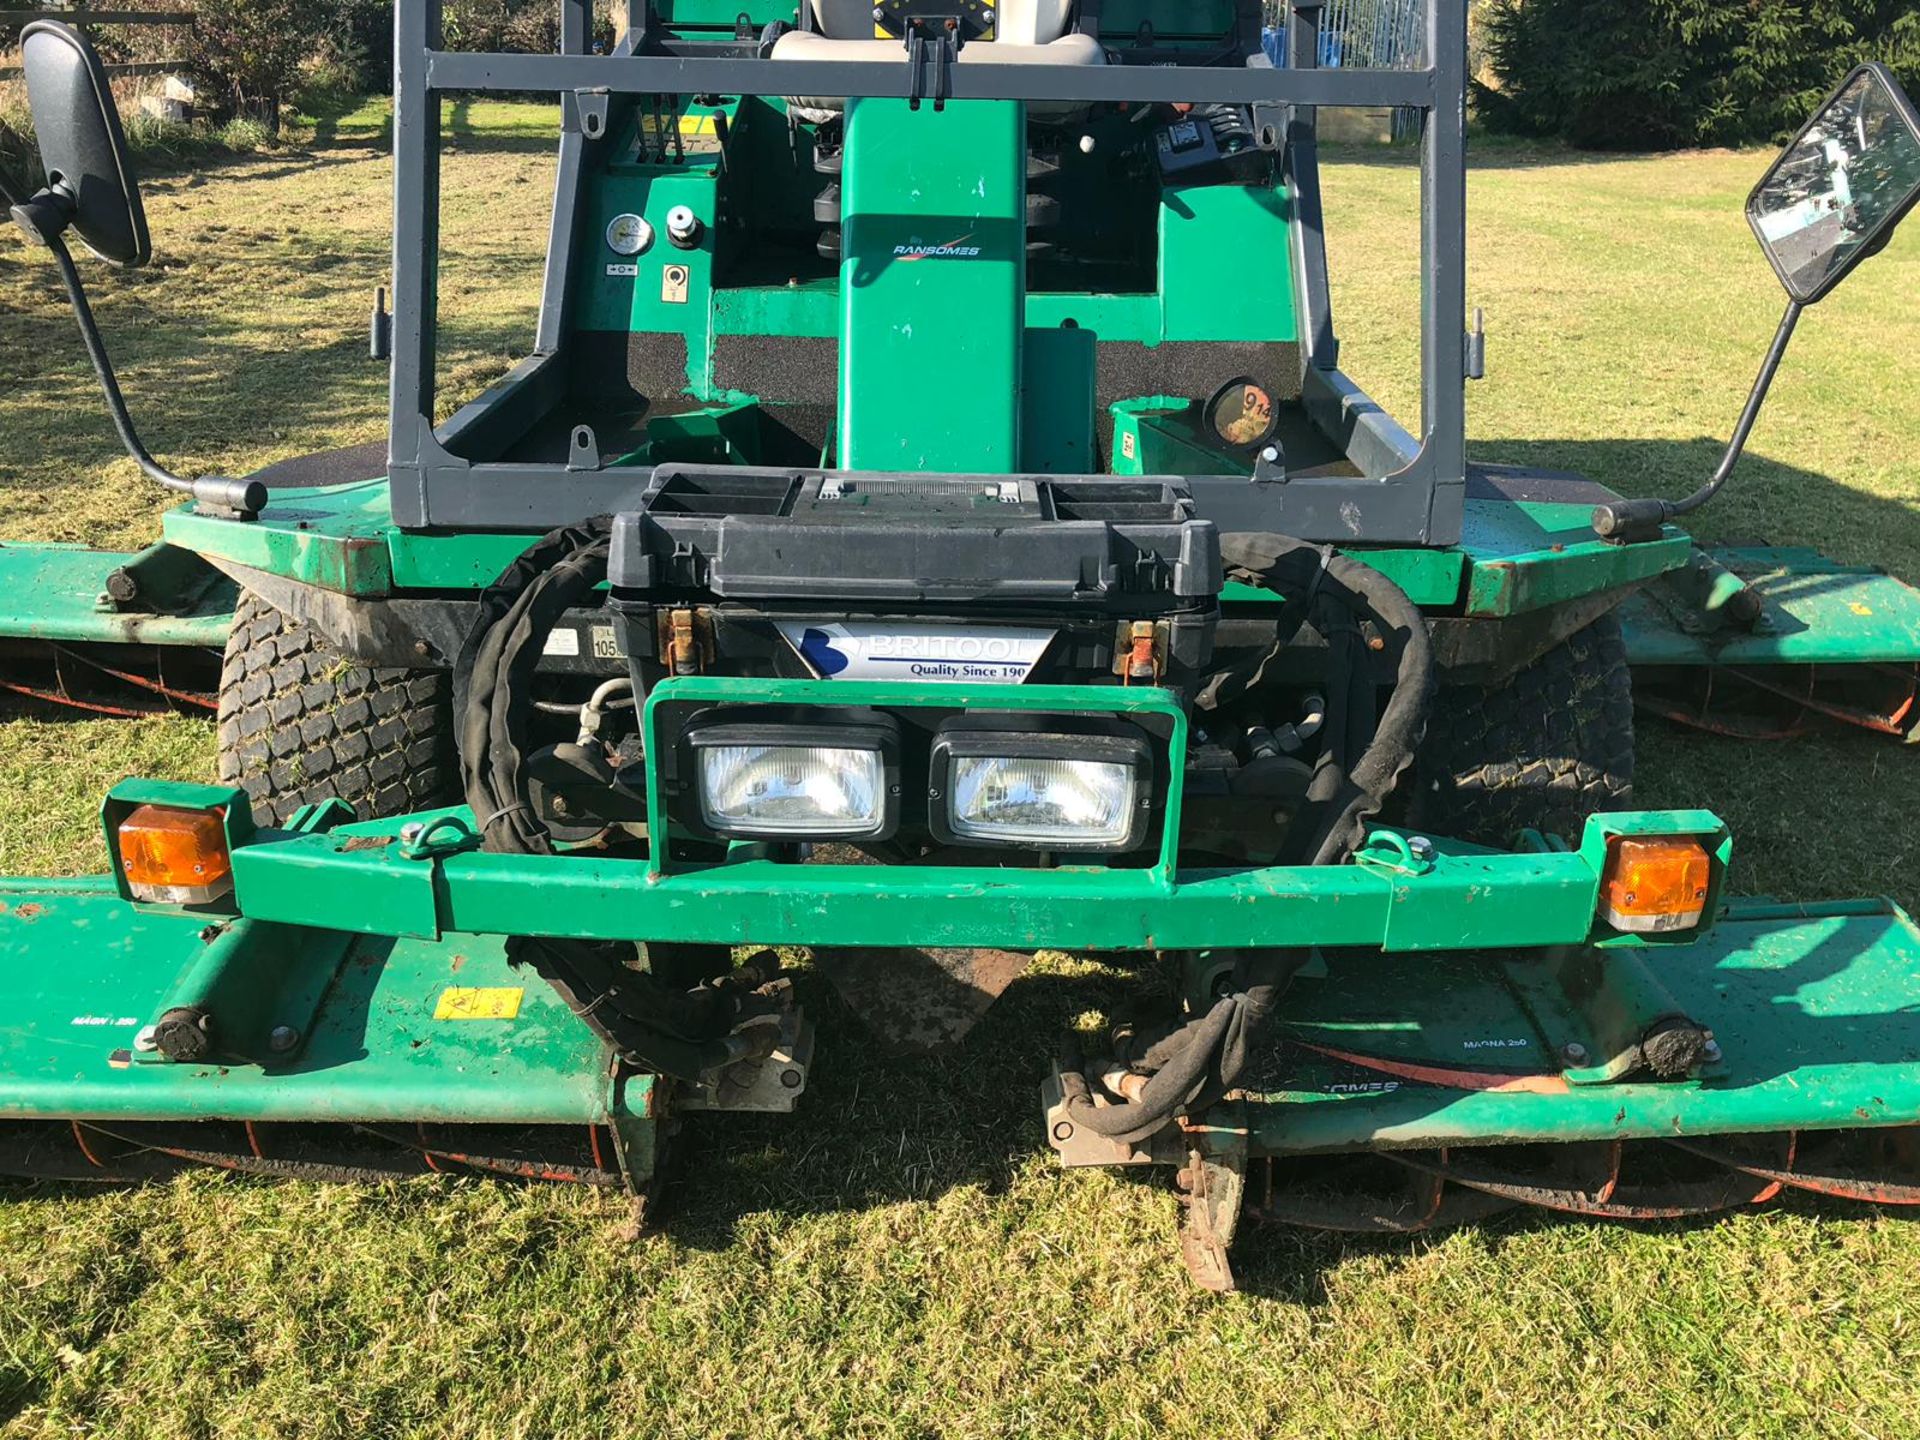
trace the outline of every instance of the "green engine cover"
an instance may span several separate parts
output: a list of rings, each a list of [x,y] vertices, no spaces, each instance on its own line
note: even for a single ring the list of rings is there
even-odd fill
[[[1009,473],[1019,470],[1021,357],[1024,332],[1025,107],[1007,102],[961,102],[912,110],[905,101],[866,99],[848,104],[842,178],[841,344],[839,353],[838,464],[844,468],[890,471],[977,471]]]

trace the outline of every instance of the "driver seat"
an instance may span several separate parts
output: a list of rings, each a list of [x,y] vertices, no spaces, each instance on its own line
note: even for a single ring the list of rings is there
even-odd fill
[[[958,63],[1078,65],[1104,65],[1106,55],[1097,38],[1071,29],[1072,0],[998,0],[993,39],[972,40],[959,51]],[[782,60],[906,62],[904,42],[893,38],[875,38],[872,0],[808,0],[816,27],[813,31],[791,30],[777,38],[770,57]],[[844,113],[846,97],[798,96],[788,98],[802,118],[818,123]],[[1028,114],[1035,119],[1066,120],[1083,116],[1089,107],[1082,101],[1045,101],[1028,103]]]

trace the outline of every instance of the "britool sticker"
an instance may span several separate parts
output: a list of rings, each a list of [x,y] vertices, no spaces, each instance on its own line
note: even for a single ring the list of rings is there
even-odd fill
[[[781,633],[819,677],[842,679],[903,679],[937,682],[1021,683],[1028,677],[1056,632],[1047,629],[1022,627],[900,626],[879,622],[822,622],[778,621]]]

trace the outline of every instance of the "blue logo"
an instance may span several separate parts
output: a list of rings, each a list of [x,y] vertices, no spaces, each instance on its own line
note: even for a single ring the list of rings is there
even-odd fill
[[[830,677],[847,668],[851,661],[849,656],[834,647],[832,637],[822,630],[809,627],[804,630],[798,647],[803,658],[823,677]]]

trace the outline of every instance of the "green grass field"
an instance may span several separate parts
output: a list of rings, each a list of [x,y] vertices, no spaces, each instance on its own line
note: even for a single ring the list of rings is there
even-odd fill
[[[476,1180],[356,1189],[199,1176],[124,1194],[0,1182],[0,1436],[1246,1436],[1909,1436],[1920,1434],[1920,1223],[1801,1202],[1703,1225],[1606,1228],[1536,1215],[1398,1243],[1254,1231],[1239,1250],[1245,1293],[1219,1300],[1189,1290],[1176,1258],[1171,1192],[1102,1173],[1059,1173],[1040,1147],[1033,1090],[1060,1028],[1115,993],[1112,971],[1060,961],[1005,999],[957,1055],[888,1063],[823,992],[822,1060],[801,1115],[694,1121],[663,1232],[629,1241],[624,1206],[593,1194]],[[1473,302],[1488,309],[1490,377],[1469,394],[1475,454],[1584,469],[1632,493],[1683,493],[1710,469],[1778,316],[1779,296],[1738,212],[1764,157],[1750,152],[1607,160],[1493,147],[1472,172]],[[178,466],[242,471],[297,452],[380,436],[385,374],[364,357],[365,310],[385,271],[391,172],[379,109],[321,118],[309,147],[153,178],[148,188],[157,264],[127,277],[89,266],[98,311],[152,449]],[[1920,223],[1805,322],[1744,468],[1701,531],[1799,541],[1920,577]],[[1863,736],[1748,747],[1648,726],[1642,729],[1641,800],[1714,805],[1735,826],[1735,888],[1802,898],[1877,891],[1920,904],[1920,756]],[[0,239],[0,538],[140,543],[163,506],[117,451],[50,265]],[[536,303],[549,159],[544,108],[475,105],[452,116],[459,141],[447,162],[446,393],[469,392],[525,348]],[[211,728],[187,719],[105,724],[0,718],[0,871],[79,872],[100,864],[91,811],[103,786],[128,772],[207,778]],[[1399,415],[1413,412],[1414,172],[1399,155],[1336,155],[1328,191],[1336,306],[1349,368]]]

